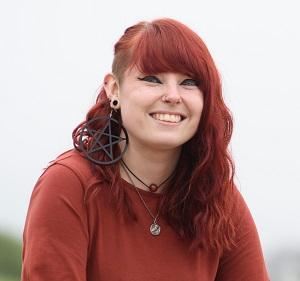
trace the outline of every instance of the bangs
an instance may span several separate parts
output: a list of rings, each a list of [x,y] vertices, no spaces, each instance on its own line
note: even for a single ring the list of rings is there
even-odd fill
[[[129,68],[136,67],[141,72],[145,74],[156,74],[166,72],[172,72],[181,73],[189,76],[202,82],[207,81],[205,61],[201,55],[205,46],[200,38],[193,31],[189,30],[184,26],[184,32],[177,26],[171,24],[165,25],[156,25],[153,23],[150,25],[145,25],[145,30],[142,31],[131,50],[131,58]]]

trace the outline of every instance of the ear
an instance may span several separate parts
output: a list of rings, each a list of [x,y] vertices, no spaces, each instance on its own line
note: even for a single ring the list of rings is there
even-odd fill
[[[111,99],[113,95],[114,96],[118,96],[119,92],[119,86],[118,82],[116,78],[112,73],[109,73],[105,75],[104,80],[104,88],[108,99]]]

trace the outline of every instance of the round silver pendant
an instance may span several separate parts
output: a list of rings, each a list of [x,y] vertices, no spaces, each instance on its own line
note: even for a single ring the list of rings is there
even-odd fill
[[[155,236],[159,235],[161,230],[160,226],[156,223],[152,223],[154,224],[151,224],[150,229],[150,233]]]

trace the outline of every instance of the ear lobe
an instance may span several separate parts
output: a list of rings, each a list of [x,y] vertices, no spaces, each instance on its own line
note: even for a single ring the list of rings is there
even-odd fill
[[[104,80],[104,86],[103,86],[106,93],[108,99],[111,99],[112,96],[118,96],[119,86],[116,77],[111,73],[109,73],[105,75]]]

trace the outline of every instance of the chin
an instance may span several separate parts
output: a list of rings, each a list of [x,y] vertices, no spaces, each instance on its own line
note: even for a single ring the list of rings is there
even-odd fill
[[[147,148],[155,150],[172,150],[180,148],[183,144],[187,142],[192,136],[181,133],[169,133],[155,132],[151,131],[153,132],[147,132],[147,134],[141,135],[129,135],[129,143],[136,144],[138,143],[143,146],[144,146],[146,150]]]
[[[146,144],[147,146],[152,147],[155,149],[160,150],[172,150],[180,148],[185,142],[186,141],[182,141],[173,138],[173,139],[171,142],[170,139],[164,140],[157,140],[159,139],[153,140],[151,141]]]

